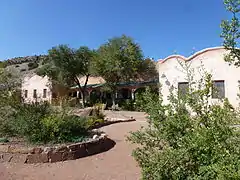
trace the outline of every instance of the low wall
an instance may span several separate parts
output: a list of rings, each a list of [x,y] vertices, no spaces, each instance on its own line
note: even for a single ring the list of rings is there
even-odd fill
[[[15,162],[30,163],[28,164],[35,163],[48,163],[48,162],[52,163],[61,161],[72,160],[92,155],[106,151],[114,147],[115,143],[115,142],[105,136],[101,136],[94,139],[90,140],[86,142],[77,143],[68,145],[63,145],[55,147],[37,147],[31,148],[23,147],[19,147],[12,145],[0,145],[0,162]]]

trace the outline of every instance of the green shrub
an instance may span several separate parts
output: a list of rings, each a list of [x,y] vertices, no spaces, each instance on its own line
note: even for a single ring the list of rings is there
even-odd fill
[[[103,106],[105,105],[101,104],[97,104],[93,106],[93,110],[91,111],[90,116],[92,116],[96,118],[97,119],[104,119],[105,117],[105,115],[103,113]]]
[[[127,100],[124,100],[119,104],[122,110],[133,111],[135,110],[135,101],[130,99],[125,99]]]
[[[145,96],[148,96],[150,93],[150,95],[155,97],[151,97],[157,100],[159,99],[159,94],[154,91],[151,87],[146,87],[146,89],[142,91],[136,93],[135,96],[135,100],[134,107],[135,111],[145,111],[144,109],[146,106],[146,102],[147,104],[148,98]]]
[[[103,119],[99,119],[95,117],[90,116],[87,121],[87,128],[90,129],[91,129],[97,126],[104,124],[105,120]]]
[[[78,117],[79,116],[68,115],[63,117],[59,117],[61,116],[55,114],[47,117],[43,119],[44,135],[41,140],[41,141],[45,140],[47,142],[74,142],[78,140],[79,139],[83,139],[88,135],[87,126],[87,122],[86,118]]]
[[[50,143],[69,142],[81,140],[85,138],[88,134],[87,127],[87,122],[86,118],[70,115],[62,109],[52,109],[50,105],[47,103],[19,104],[21,103],[15,105],[13,110],[10,115],[0,122],[1,135],[10,136],[15,136],[22,137],[33,143]]]
[[[93,107],[92,111],[91,111],[89,116],[87,120],[87,128],[90,129],[91,129],[104,123],[105,122],[104,117],[105,119],[105,116],[102,111],[104,106],[104,104],[102,104],[98,103],[100,104],[95,104]]]
[[[143,99],[145,103],[144,109],[149,115],[149,127],[130,134],[132,135],[128,138],[131,142],[141,145],[133,151],[133,155],[139,164],[142,170],[142,179],[150,180],[169,179],[177,179],[181,180],[190,179],[240,179],[240,153],[239,132],[234,129],[232,125],[239,122],[239,116],[232,108],[226,99],[222,105],[209,105],[208,99],[211,95],[211,76],[207,75],[202,87],[196,90],[189,87],[189,92],[183,100],[172,92],[169,98],[169,104],[163,104],[162,96],[156,99],[155,95],[147,91]]]
[[[52,111],[51,106],[47,103],[35,103],[31,104],[19,104],[13,108],[15,112],[12,115],[9,120],[11,121],[9,123],[10,127],[10,131],[12,130],[14,133],[14,135],[20,136],[25,138],[32,142],[37,142],[39,138],[39,136],[42,136],[43,130],[42,132],[43,128],[42,119],[50,115]]]

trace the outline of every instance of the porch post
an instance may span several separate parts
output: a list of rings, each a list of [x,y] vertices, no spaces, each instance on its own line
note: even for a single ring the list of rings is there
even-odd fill
[[[131,99],[134,100],[135,100],[135,94],[136,88],[132,88],[134,89],[131,89]]]

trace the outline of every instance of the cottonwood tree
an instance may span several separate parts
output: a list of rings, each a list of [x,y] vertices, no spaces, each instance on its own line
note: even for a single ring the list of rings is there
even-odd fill
[[[98,56],[95,60],[95,68],[99,75],[105,79],[107,86],[111,88],[112,94],[112,98],[113,108],[115,105],[115,96],[117,88],[118,83],[123,82],[127,82],[135,80],[138,71],[143,59],[142,51],[139,45],[130,37],[123,35],[120,37],[116,37],[108,40],[105,44],[101,45],[97,52],[98,52]]]
[[[232,14],[232,16],[231,20],[223,20],[221,24],[222,30],[221,36],[224,40],[223,44],[226,49],[230,51],[230,53],[229,54],[225,56],[225,61],[230,62],[230,63],[235,65],[236,66],[240,66],[240,50],[238,47],[240,38],[240,34],[239,30],[240,26],[239,20],[240,4],[240,0],[224,0],[224,3],[227,10],[228,11]]]
[[[55,47],[54,47],[48,51],[48,57],[44,65],[37,70],[37,74],[42,75],[46,75],[52,80],[58,83],[64,85],[68,85],[66,86],[77,84],[78,88],[82,95],[83,102],[82,103],[84,107],[85,103],[85,97],[86,87],[90,74],[90,70],[91,62],[93,58],[94,54],[94,52],[87,47],[83,46],[78,49],[74,49],[69,47],[66,45],[60,45]],[[84,85],[80,84],[79,77],[86,76],[86,79]]]
[[[157,69],[158,68],[157,66],[157,62],[149,58],[147,58],[142,61],[141,62],[138,69],[137,74],[138,78],[145,81],[158,80],[159,76]]]

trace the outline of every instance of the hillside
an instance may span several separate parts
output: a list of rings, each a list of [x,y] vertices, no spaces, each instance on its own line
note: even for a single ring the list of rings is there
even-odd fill
[[[47,56],[45,55],[41,55],[39,56],[34,56],[18,57],[9,59],[2,61],[2,63],[0,65],[5,67],[6,68],[10,71],[20,75],[20,76],[34,72],[36,69],[37,68],[43,64],[41,63],[47,59]]]

